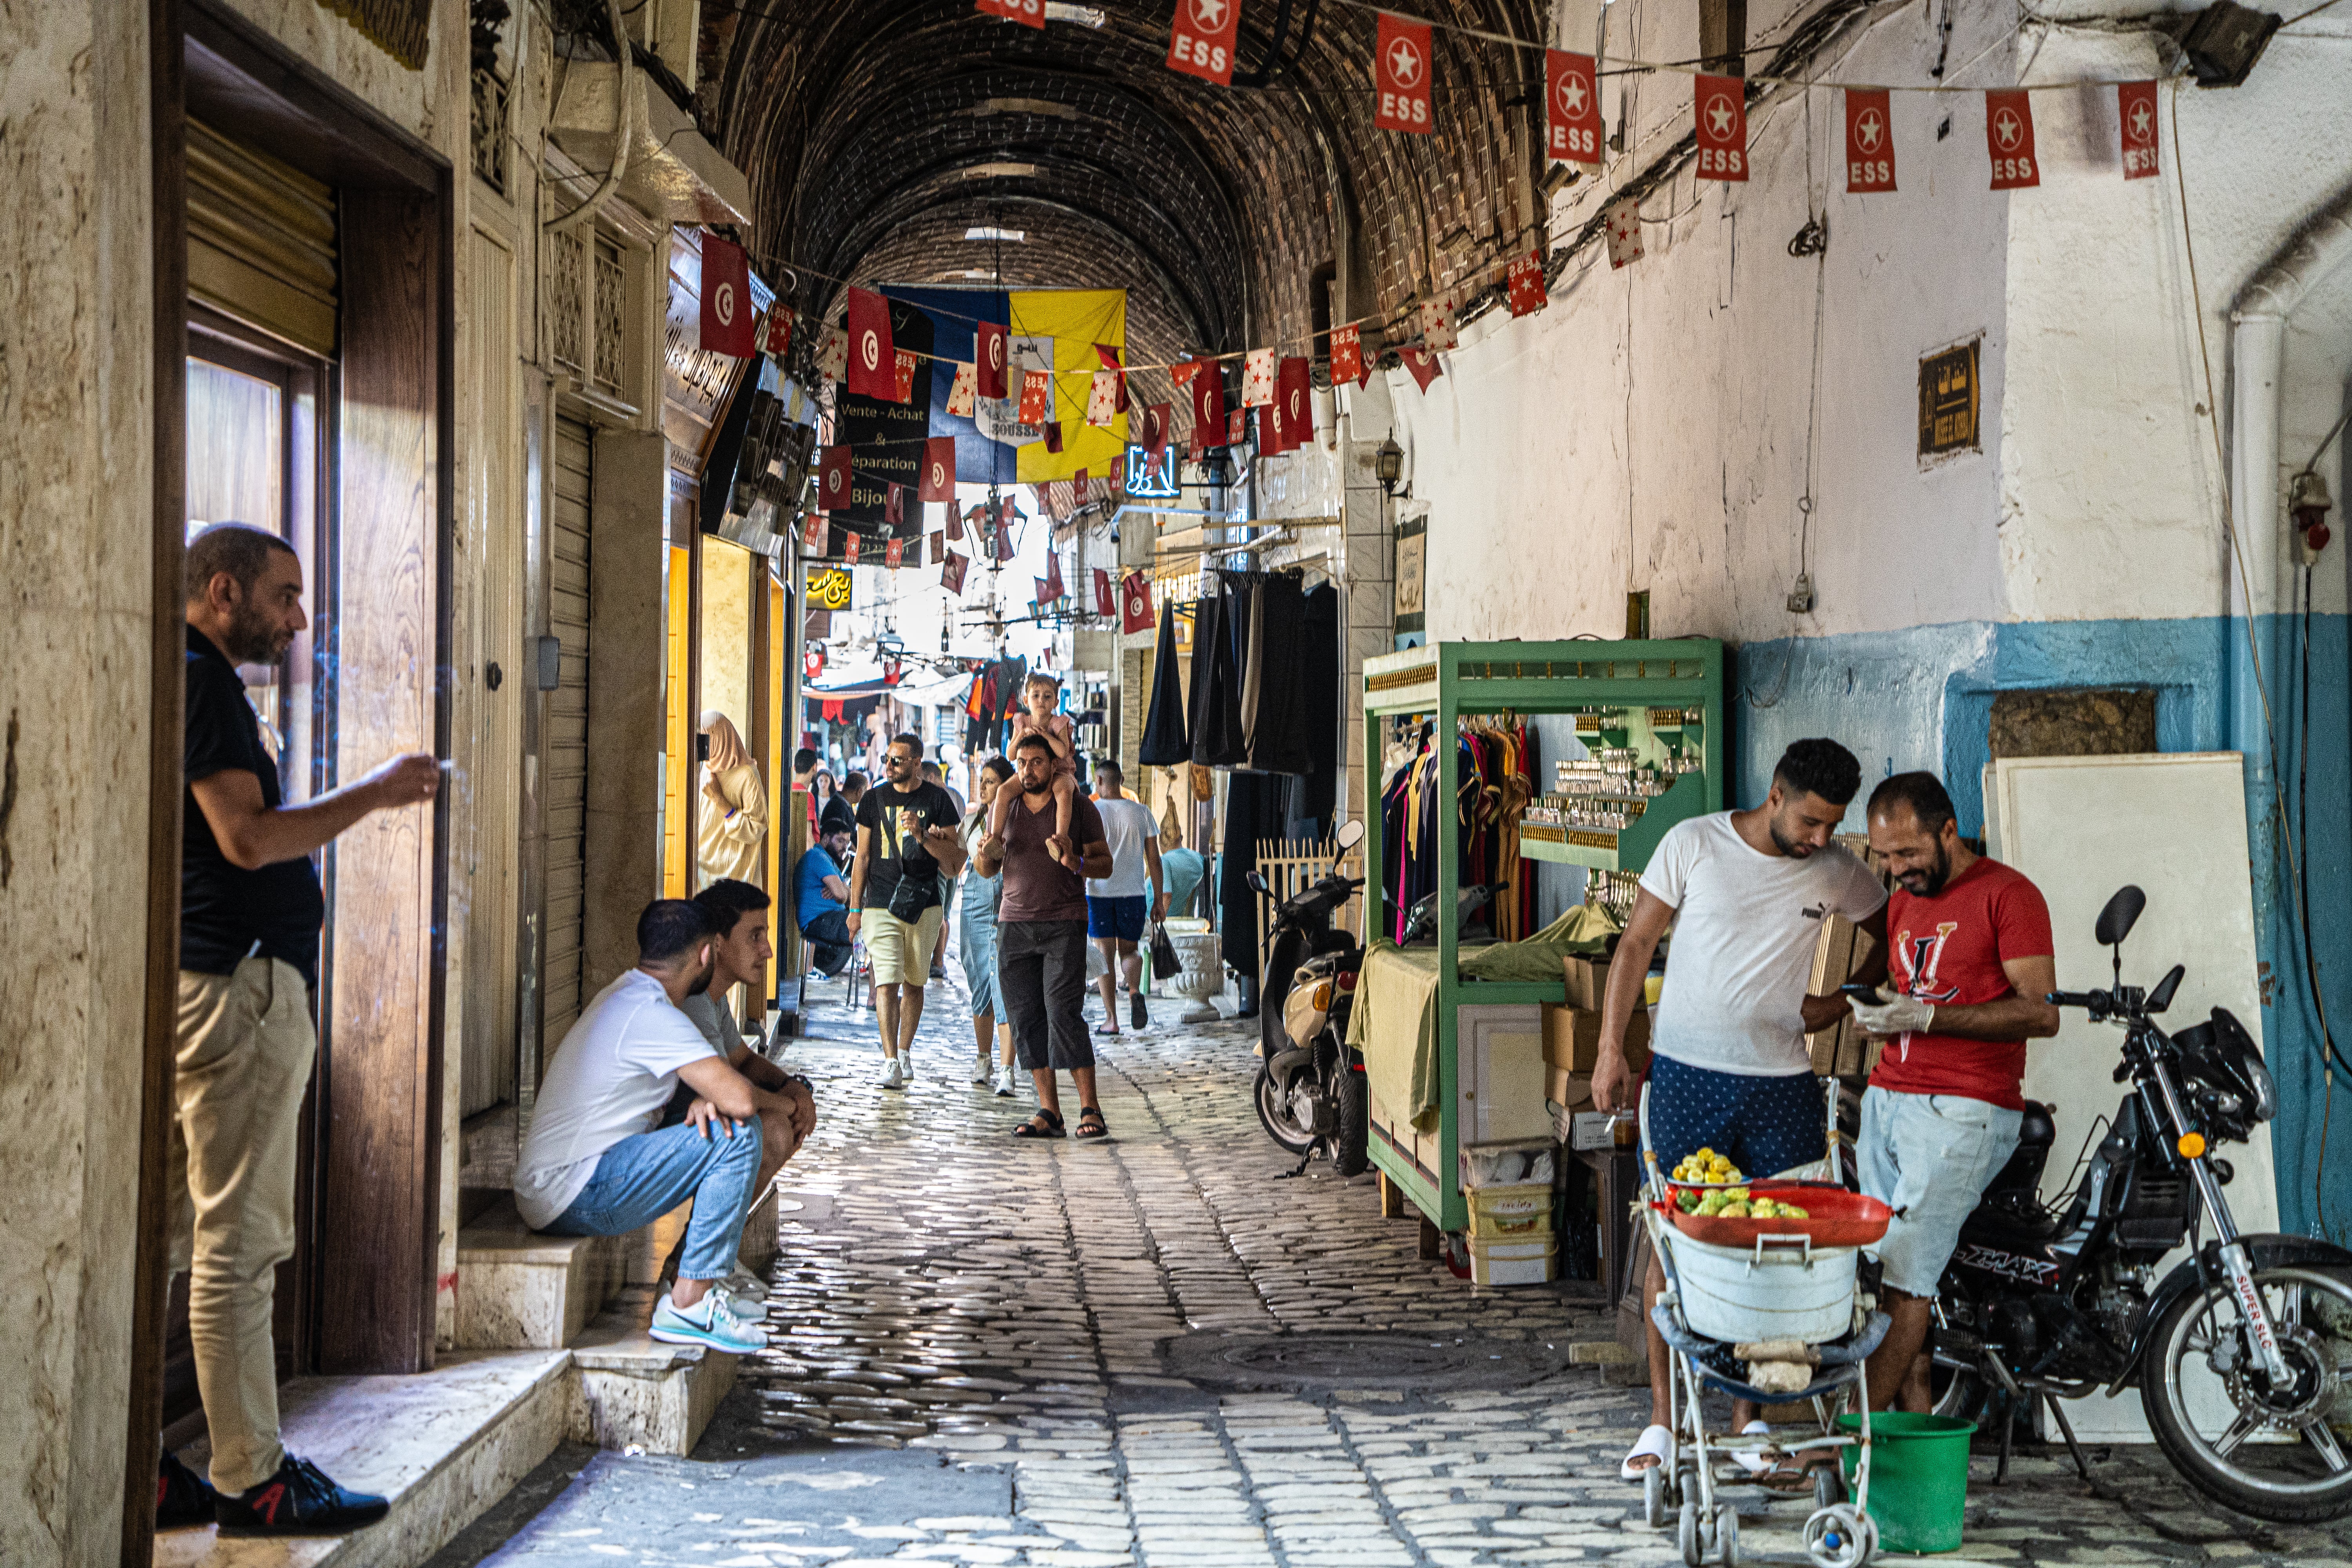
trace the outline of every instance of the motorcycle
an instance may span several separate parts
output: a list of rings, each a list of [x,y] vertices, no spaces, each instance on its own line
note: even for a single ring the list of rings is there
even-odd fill
[[[2004,1475],[2014,1415],[2045,1401],[2084,1479],[2096,1484],[2058,1401],[2137,1386],[2148,1426],[2168,1462],[2206,1496],[2250,1515],[2284,1522],[2324,1521],[2352,1511],[2352,1426],[2337,1399],[2352,1353],[2352,1252],[2322,1241],[2280,1234],[2241,1234],[2221,1191],[2234,1174],[2212,1146],[2244,1140],[2276,1112],[2276,1092],[2257,1045],[2227,1009],[2169,1036],[2153,1021],[2168,1008],[2185,973],[2177,963],[2151,991],[2121,983],[2121,944],[2147,904],[2141,889],[2126,885],[2107,902],[2095,925],[2097,942],[2114,950],[2115,981],[2110,990],[2052,993],[2047,1000],[2125,1031],[2116,1080],[2130,1085],[2063,1210],[2044,1209],[2036,1194],[2056,1129],[2048,1107],[2029,1103],[2017,1152],[1982,1194],[1939,1284],[1933,1340],[1938,1413],[1999,1422]],[[2191,1256],[2158,1280],[2158,1260],[2186,1241]]]
[[[1436,940],[1437,893],[1431,892],[1409,907],[1397,945],[1402,947]],[[1469,884],[1457,889],[1455,906],[1457,936],[1461,935],[1474,919],[1507,884],[1497,882]]]
[[[1315,885],[1278,906],[1262,965],[1260,1064],[1253,1094],[1261,1122],[1277,1145],[1300,1158],[1291,1175],[1301,1174],[1318,1151],[1325,1152],[1341,1176],[1354,1176],[1368,1168],[1368,1089],[1360,1053],[1348,1047],[1346,1037],[1361,952],[1352,935],[1332,924],[1332,914],[1364,884],[1338,873],[1338,858]],[[1363,826],[1352,821],[1341,826],[1336,837],[1340,858],[1362,840]],[[1271,896],[1264,876],[1254,869],[1246,879],[1254,891]]]

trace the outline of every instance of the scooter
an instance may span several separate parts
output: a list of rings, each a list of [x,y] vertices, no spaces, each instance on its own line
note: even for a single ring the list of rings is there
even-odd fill
[[[1318,1151],[1325,1152],[1341,1176],[1356,1176],[1368,1167],[1368,1089],[1360,1053],[1349,1047],[1346,1037],[1361,952],[1353,936],[1332,924],[1332,916],[1364,883],[1339,873],[1338,860],[1362,840],[1364,826],[1353,820],[1339,826],[1334,864],[1312,887],[1278,906],[1262,964],[1261,1038],[1254,1098],[1262,1124],[1278,1146],[1300,1157],[1290,1176],[1301,1175]],[[1261,895],[1272,896],[1263,875],[1253,870],[1247,884]]]
[[[2343,1430],[2340,1392],[2352,1362],[2352,1252],[2320,1240],[2280,1234],[2241,1234],[2221,1191],[2234,1173],[2211,1145],[2245,1140],[2277,1110],[2276,1091],[2257,1044],[2226,1009],[2169,1036],[2152,1020],[2167,1010],[2185,973],[2177,963],[2151,991],[2120,983],[2120,945],[2147,903],[2141,889],[2123,887],[2097,918],[2096,940],[2116,951],[2113,988],[2047,998],[2125,1031],[2116,1079],[2130,1085],[2064,1209],[2044,1209],[2036,1194],[2056,1129],[2049,1107],[2029,1103],[2018,1148],[1964,1226],[1935,1303],[1934,1360],[1937,1413],[1999,1420],[2004,1475],[2014,1414],[2045,1402],[2084,1479],[2095,1483],[2059,1401],[2136,1386],[2147,1424],[2164,1457],[2200,1492],[2239,1511],[2282,1522],[2327,1521],[2352,1511],[2352,1434]],[[2190,1256],[2158,1280],[2158,1260],[2186,1242]]]

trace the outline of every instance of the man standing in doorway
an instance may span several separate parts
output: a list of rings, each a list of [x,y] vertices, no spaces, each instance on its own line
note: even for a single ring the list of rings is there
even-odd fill
[[[373,812],[427,803],[437,788],[437,763],[428,752],[396,756],[353,783],[289,807],[236,666],[277,664],[305,626],[302,565],[286,542],[259,528],[226,521],[203,530],[187,546],[184,837],[176,1058],[168,1171],[173,1269],[189,1269],[189,1328],[211,1445],[210,1486],[167,1452],[163,1458],[157,1512],[159,1529],[217,1521],[224,1534],[338,1534],[382,1518],[386,1500],[344,1489],[280,1446],[273,1331],[275,1266],[292,1256],[299,1113],[317,1051],[311,1003],[325,904],[310,855]]]
[[[1889,1205],[1895,1215],[1876,1251],[1885,1272],[1881,1301],[1892,1319],[1889,1331],[1865,1367],[1871,1407],[1925,1412],[1931,1403],[1927,1363],[1919,1357],[1941,1274],[1984,1190],[2015,1151],[2026,1105],[2021,1089],[2028,1040],[2058,1033],[2059,1011],[2044,999],[2055,985],[2053,932],[2045,900],[2029,879],[1961,842],[1948,792],[1930,773],[1910,773],[1887,778],[1873,793],[1866,814],[1871,843],[1896,880],[1886,916],[1893,996],[1882,1005],[1853,1008],[1864,1031],[1888,1040],[1862,1101],[1857,1152],[1863,1192]]]
[[[872,964],[876,1014],[886,1060],[881,1087],[899,1089],[913,1080],[912,1049],[935,946],[942,928],[947,882],[960,873],[965,860],[955,808],[941,788],[919,782],[922,742],[912,733],[892,737],[883,754],[887,783],[866,791],[857,808],[857,841],[851,871],[851,909],[844,922],[853,936],[863,932]]]
[[[1055,750],[1042,732],[1030,732],[1015,742],[1013,759],[1022,793],[1006,812],[1003,833],[982,839],[974,861],[982,877],[1004,877],[997,926],[998,985],[1021,1064],[1033,1076],[1041,1106],[1034,1117],[1013,1131],[1015,1138],[1065,1137],[1055,1074],[1068,1070],[1080,1099],[1079,1139],[1100,1139],[1108,1132],[1096,1094],[1095,1061],[1082,1013],[1086,984],[1086,910],[1084,877],[1105,878],[1114,869],[1098,811],[1083,794],[1072,800],[1071,833],[1078,850],[1076,872],[1066,863],[1073,842],[1055,834]]]
[[[823,808],[818,830],[821,837],[829,837],[836,832],[849,834],[854,843],[857,823],[857,810],[868,788],[868,778],[863,772],[852,771],[845,774],[839,791]]]
[[[1830,840],[1860,785],[1860,763],[1833,740],[1808,739],[1791,743],[1776,766],[1767,801],[1761,806],[1685,820],[1664,833],[1641,877],[1636,904],[1610,966],[1592,1088],[1596,1109],[1632,1109],[1637,1093],[1622,1045],[1654,953],[1670,921],[1675,929],[1664,987],[1654,1018],[1648,1116],[1651,1147],[1667,1170],[1704,1147],[1723,1152],[1747,1175],[1762,1178],[1825,1156],[1828,1112],[1803,1037],[1844,1014],[1844,998],[1807,994],[1811,963],[1824,919],[1843,915],[1878,940],[1864,979],[1883,973],[1885,891],[1858,858]],[[1663,1460],[1669,1444],[1670,1362],[1648,1314],[1664,1280],[1654,1258],[1642,1291],[1654,1403],[1652,1420],[1620,1468],[1627,1480]],[[1734,1424],[1743,1431],[1755,1418],[1755,1406],[1742,1402],[1734,1406]],[[1806,1485],[1801,1472],[1769,1483]]]
[[[1119,1034],[1115,987],[1122,985],[1130,993],[1130,1026],[1139,1031],[1150,1024],[1147,1005],[1140,989],[1141,959],[1137,949],[1147,918],[1164,918],[1167,901],[1158,841],[1158,826],[1147,806],[1123,791],[1123,766],[1108,756],[1097,763],[1095,801],[1113,864],[1112,875],[1086,882],[1088,935],[1097,942],[1107,964],[1099,984],[1106,1020],[1097,1032],[1108,1037]]]

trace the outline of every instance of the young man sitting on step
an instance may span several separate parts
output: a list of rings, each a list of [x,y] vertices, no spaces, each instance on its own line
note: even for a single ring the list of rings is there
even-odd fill
[[[517,1163],[514,1189],[520,1215],[536,1231],[564,1236],[621,1235],[645,1226],[690,1199],[694,1203],[675,1287],[657,1303],[650,1330],[653,1339],[744,1354],[766,1346],[758,1301],[736,1300],[723,1288],[736,1262],[763,1149],[762,1115],[786,1114],[780,1100],[751,1084],[708,1041],[680,1007],[712,984],[716,942],[704,909],[687,900],[659,900],[648,905],[638,921],[639,963],[600,992],[568,1031],[550,1063]],[[681,1079],[697,1095],[679,1124],[661,1129],[663,1112]]]

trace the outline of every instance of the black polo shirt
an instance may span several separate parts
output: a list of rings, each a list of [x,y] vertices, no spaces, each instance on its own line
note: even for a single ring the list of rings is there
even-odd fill
[[[191,787],[184,786],[180,969],[227,974],[248,954],[284,959],[314,985],[324,905],[317,873],[307,855],[247,871],[233,864],[222,851]],[[187,632],[184,772],[187,785],[229,769],[254,773],[266,805],[275,809],[283,803],[278,766],[264,745],[259,724],[235,665],[193,626]]]

